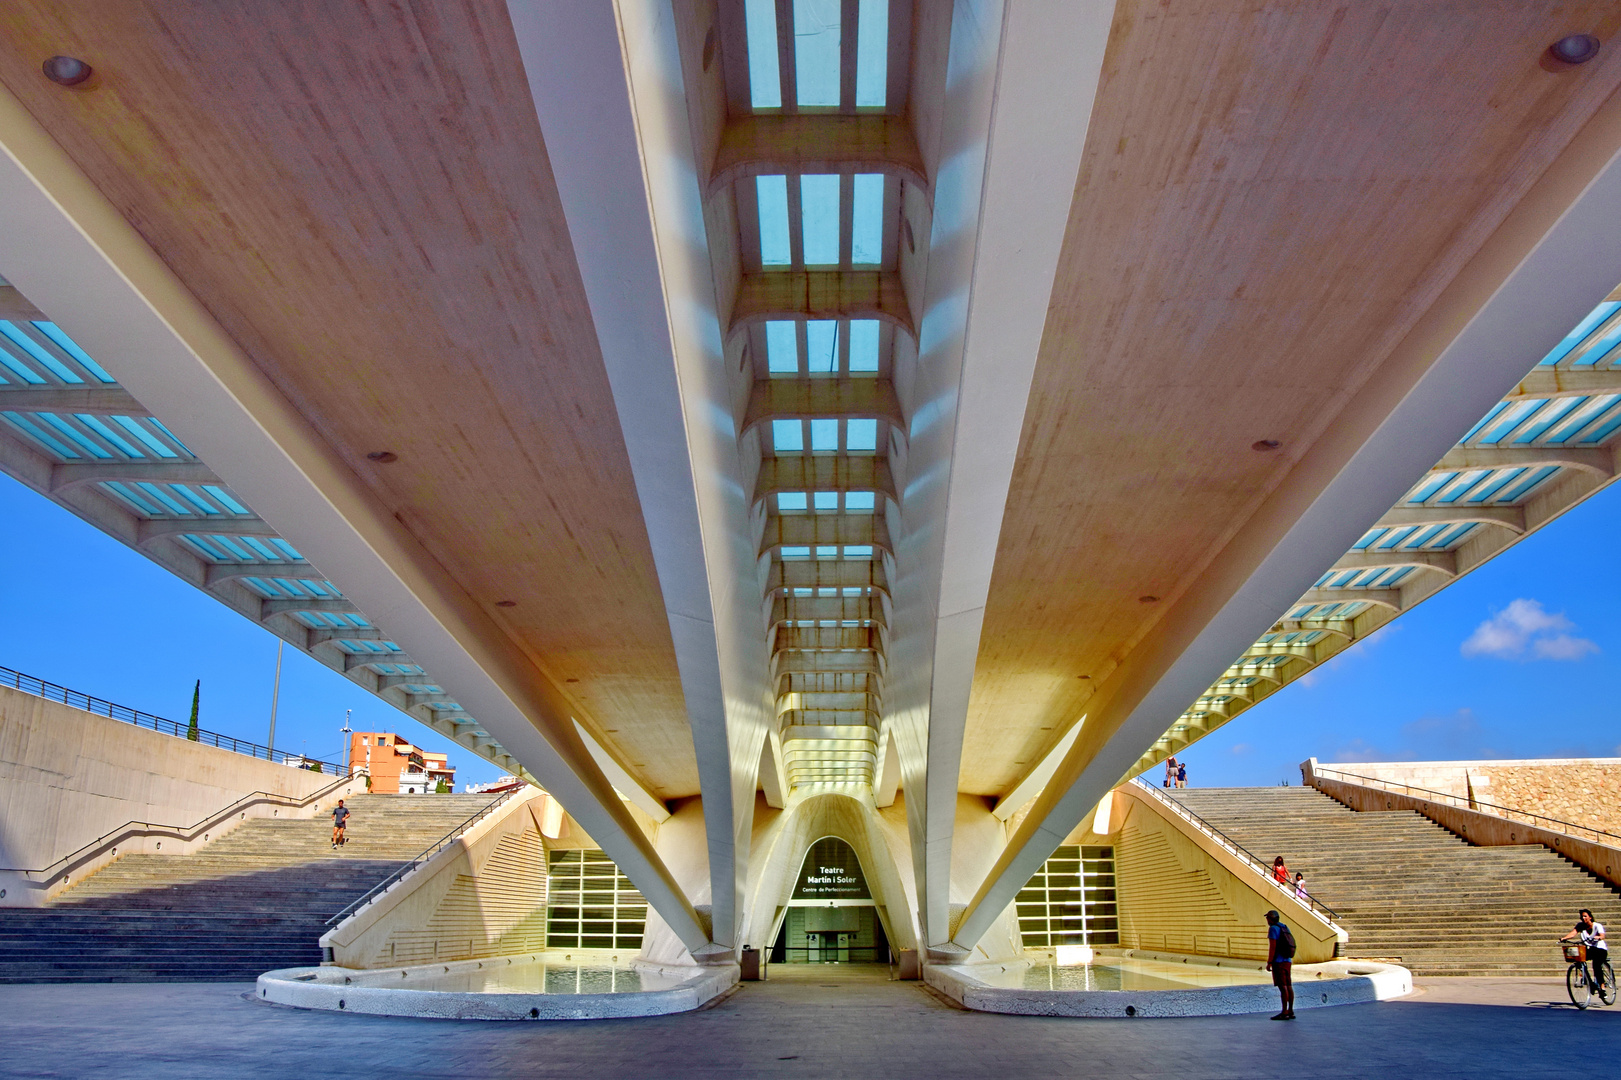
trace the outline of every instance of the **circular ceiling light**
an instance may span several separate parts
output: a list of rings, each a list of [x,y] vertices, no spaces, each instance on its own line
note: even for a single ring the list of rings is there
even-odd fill
[[[495,606],[503,608],[511,608],[516,606],[516,601],[508,599],[497,601]]]
[[[1268,452],[1279,448],[1282,443],[1278,440],[1268,440],[1255,441],[1252,445],[1252,450],[1259,452]]]
[[[1139,597],[1139,603],[1150,604],[1158,602],[1159,598],[1156,596],[1147,595]]]
[[[394,452],[386,451],[375,451],[367,453],[366,457],[373,462],[385,464],[394,462],[398,460],[398,456]]]
[[[47,78],[60,85],[70,87],[80,85],[89,79],[93,73],[92,67],[80,59],[67,56],[57,55],[45,60],[42,65],[42,71]]]
[[[1601,43],[1596,37],[1586,34],[1576,34],[1564,37],[1552,44],[1548,51],[1553,58],[1566,64],[1583,64],[1597,55]]]

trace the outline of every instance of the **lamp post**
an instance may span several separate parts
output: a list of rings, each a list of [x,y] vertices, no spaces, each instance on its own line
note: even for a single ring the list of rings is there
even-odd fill
[[[283,653],[285,642],[278,638],[278,646],[267,742],[267,758],[274,761],[274,748],[277,713],[279,698],[279,684],[282,665]]]
[[[352,709],[346,709],[345,721],[341,731],[343,738],[344,767],[346,776],[352,774],[351,755],[351,733],[350,721],[352,714]]]

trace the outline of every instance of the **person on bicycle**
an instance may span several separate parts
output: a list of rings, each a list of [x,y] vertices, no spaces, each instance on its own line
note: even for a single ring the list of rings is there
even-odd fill
[[[1572,931],[1561,937],[1561,941],[1579,940],[1586,948],[1586,956],[1592,975],[1592,983],[1595,988],[1602,987],[1604,967],[1607,960],[1607,945],[1604,925],[1595,921],[1591,910],[1583,908],[1579,912],[1579,920]]]
[[[344,806],[344,801],[340,799],[332,811],[333,824],[332,841],[332,847],[335,849],[346,842],[345,830],[350,811]]]

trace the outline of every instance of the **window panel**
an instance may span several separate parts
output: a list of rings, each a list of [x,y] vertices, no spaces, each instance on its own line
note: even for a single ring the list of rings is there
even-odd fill
[[[886,103],[888,68],[888,16],[889,0],[860,0],[858,12],[857,43],[856,101],[857,107],[883,107]]]
[[[811,438],[811,448],[813,452],[836,452],[838,448],[838,431],[839,421],[835,418],[818,418],[810,420]]]
[[[813,374],[823,374],[837,371],[838,336],[839,322],[831,320],[813,320],[806,323],[807,343],[807,371]]]
[[[797,105],[804,107],[837,107],[840,103],[841,0],[794,0],[795,63]]]
[[[812,174],[800,176],[803,255],[805,265],[836,265],[840,262],[839,243],[839,196],[840,178],[833,174]]]
[[[852,320],[849,325],[849,355],[848,370],[853,373],[860,372],[877,372],[879,368],[879,324],[877,320]]]
[[[759,208],[759,225],[761,244],[761,261],[764,266],[786,266],[791,264],[787,194],[787,177],[783,175],[762,175],[756,177],[756,191]]]
[[[859,174],[854,177],[852,220],[852,249],[851,260],[853,265],[877,265],[882,260],[882,224],[884,189],[884,176],[880,174]]]
[[[767,356],[769,372],[773,374],[798,373],[798,346],[795,322],[784,320],[771,320],[766,323]]]
[[[877,421],[873,419],[852,419],[848,421],[847,450],[874,452],[877,446]]]
[[[773,434],[773,450],[778,453],[802,453],[804,449],[802,423],[797,420],[774,420],[772,424]]]
[[[782,101],[775,0],[745,0],[745,18],[752,107],[758,109],[781,107]]]

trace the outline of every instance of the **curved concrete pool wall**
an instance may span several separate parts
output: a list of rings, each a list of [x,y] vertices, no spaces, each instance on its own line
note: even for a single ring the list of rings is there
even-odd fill
[[[555,962],[561,958],[536,954],[411,967],[363,970],[327,966],[283,969],[260,975],[254,991],[258,1001],[292,1007],[400,1017],[476,1020],[574,1020],[653,1016],[694,1010],[731,988],[740,979],[738,965],[671,968],[639,964],[623,970],[649,974],[668,984],[656,989],[602,993],[538,993],[440,990],[412,988],[434,980],[485,972],[505,966]]]
[[[980,964],[972,965],[928,965],[923,974],[927,983],[969,1009],[1004,1014],[1109,1018],[1214,1016],[1273,1012],[1279,1005],[1278,991],[1268,981],[1245,985],[1136,990],[1045,990],[993,985],[991,975],[1004,976],[1019,964]],[[1412,973],[1395,965],[1339,960],[1321,964],[1299,965],[1294,975],[1297,1009],[1370,1002],[1401,997],[1412,992]],[[1250,961],[1225,960],[1216,965],[1210,958],[1132,951],[1114,956],[1098,956],[1099,965],[1126,958],[1145,959],[1216,971],[1241,970],[1253,972],[1263,967]]]

